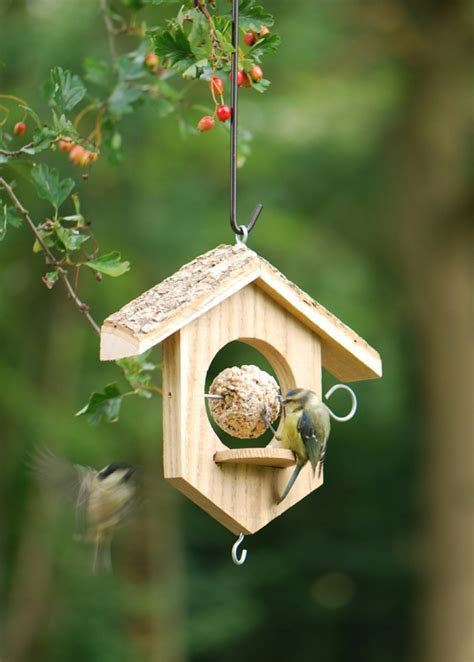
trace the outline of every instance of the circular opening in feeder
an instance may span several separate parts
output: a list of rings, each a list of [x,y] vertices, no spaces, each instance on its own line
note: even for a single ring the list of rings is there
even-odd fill
[[[210,393],[211,385],[216,384],[222,376],[226,379],[230,372],[230,378],[235,377],[235,370],[242,367],[244,380],[244,386],[239,386],[240,390],[245,389],[245,379],[249,379],[249,389],[255,380],[259,387],[266,388],[268,395],[272,401],[273,383],[275,396],[282,391],[275,371],[270,363],[260,351],[242,342],[234,341],[223,347],[216,355],[211,363],[206,376],[206,394]],[[220,420],[216,414],[217,410],[222,409],[221,402],[217,399],[212,402],[206,398],[206,410],[209,422],[215,433],[224,445],[231,449],[265,448],[273,438],[273,433],[268,429],[263,421],[254,421],[249,425],[253,429],[251,435],[247,436],[237,430],[238,437],[228,432],[236,427],[234,418],[230,421],[222,421],[222,428],[216,420]],[[277,430],[280,419],[279,413],[277,418],[272,421],[272,426]],[[274,414],[280,406],[270,403]],[[240,392],[240,396],[248,394]],[[238,402],[234,402],[234,409]],[[239,411],[237,411],[237,418],[239,418]],[[259,374],[258,369],[264,372]],[[261,435],[260,430],[265,430]]]

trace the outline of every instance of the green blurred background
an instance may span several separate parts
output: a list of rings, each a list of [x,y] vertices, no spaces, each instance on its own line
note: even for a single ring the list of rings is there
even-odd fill
[[[472,285],[472,193],[466,179],[472,162],[469,53],[472,40],[472,3],[398,0],[267,0],[284,43],[264,68],[273,85],[264,96],[241,92],[241,122],[254,133],[253,152],[239,176],[240,223],[260,201],[265,208],[248,244],[379,350],[385,363],[383,380],[355,384],[360,410],[351,423],[332,426],[324,486],[244,543],[249,551],[247,563],[238,569],[229,559],[234,536],[162,481],[160,400],[127,402],[119,424],[93,428],[74,416],[93,390],[117,378],[116,366],[99,363],[97,339],[59,290],[47,291],[39,279],[45,270],[26,229],[11,231],[0,247],[0,659],[4,662],[176,662],[257,661],[293,662],[474,662],[474,527]],[[126,159],[116,168],[99,159],[87,182],[57,153],[49,162],[77,179],[84,209],[105,252],[118,248],[133,266],[123,278],[81,283],[81,293],[100,320],[198,255],[233,238],[228,225],[228,143],[223,131],[181,139],[174,117],[158,118],[151,103],[123,122]],[[145,466],[148,497],[140,516],[119,532],[113,547],[115,574],[111,577],[90,577],[90,549],[74,542],[71,511],[64,504],[44,502],[26,464],[33,446],[44,445],[75,462],[99,468],[117,458]],[[56,64],[80,74],[85,56],[107,57],[107,43],[96,0],[0,0],[0,90],[42,104],[39,86]],[[29,186],[16,189],[36,220],[47,212]],[[221,357],[222,366],[249,361],[249,349]],[[346,406],[342,394],[333,407]]]

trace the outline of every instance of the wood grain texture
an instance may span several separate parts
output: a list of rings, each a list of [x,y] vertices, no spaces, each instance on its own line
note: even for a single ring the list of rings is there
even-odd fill
[[[249,463],[215,463],[216,453],[229,452],[213,431],[206,414],[205,383],[208,368],[217,352],[229,342],[239,340],[255,347],[268,359],[274,369],[283,393],[297,385],[309,388],[321,396],[321,348],[319,339],[310,329],[277,303],[256,285],[252,284],[222,301],[220,305],[211,308],[165,340],[163,344],[164,464],[165,477],[186,495],[234,533],[254,533],[322,484],[322,477],[314,476],[309,463],[302,471],[292,491],[282,504],[276,503],[290,476],[292,468],[277,468]],[[274,453],[273,447],[278,445],[274,440],[268,450],[269,455]],[[256,457],[262,449],[254,449]]]
[[[381,377],[382,366],[379,354],[358,335],[284,276],[268,262],[243,245],[229,246],[223,245],[197,258],[161,283],[141,295],[105,320],[101,333],[101,360],[110,360],[139,354],[164,340],[253,282],[270,297],[321,338],[323,366],[339,379],[346,382]]]

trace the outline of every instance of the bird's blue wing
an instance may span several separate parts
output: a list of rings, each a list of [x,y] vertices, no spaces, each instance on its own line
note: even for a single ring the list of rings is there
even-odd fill
[[[301,436],[310,462],[314,472],[319,460],[321,445],[321,440],[317,437],[309,412],[303,411],[298,421],[297,428]]]

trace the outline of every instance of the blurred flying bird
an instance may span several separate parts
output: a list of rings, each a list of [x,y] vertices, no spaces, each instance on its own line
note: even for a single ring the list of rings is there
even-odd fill
[[[95,545],[93,573],[112,572],[110,546],[113,533],[134,511],[138,502],[136,476],[136,468],[129,465],[118,463],[109,464],[99,471],[92,468],[70,463],[66,460],[55,455],[48,450],[37,450],[33,459],[33,469],[44,484],[57,494],[68,497],[74,503],[76,511],[76,538]]]
[[[296,456],[297,463],[288,483],[278,503],[285,499],[297,478],[301,470],[309,460],[314,473],[319,462],[318,476],[320,475],[326,452],[326,446],[330,431],[330,417],[328,409],[314,392],[306,389],[297,388],[289,391],[282,401],[284,412],[284,421],[281,435],[277,435],[274,430],[275,437],[280,441],[282,447],[292,450]]]

